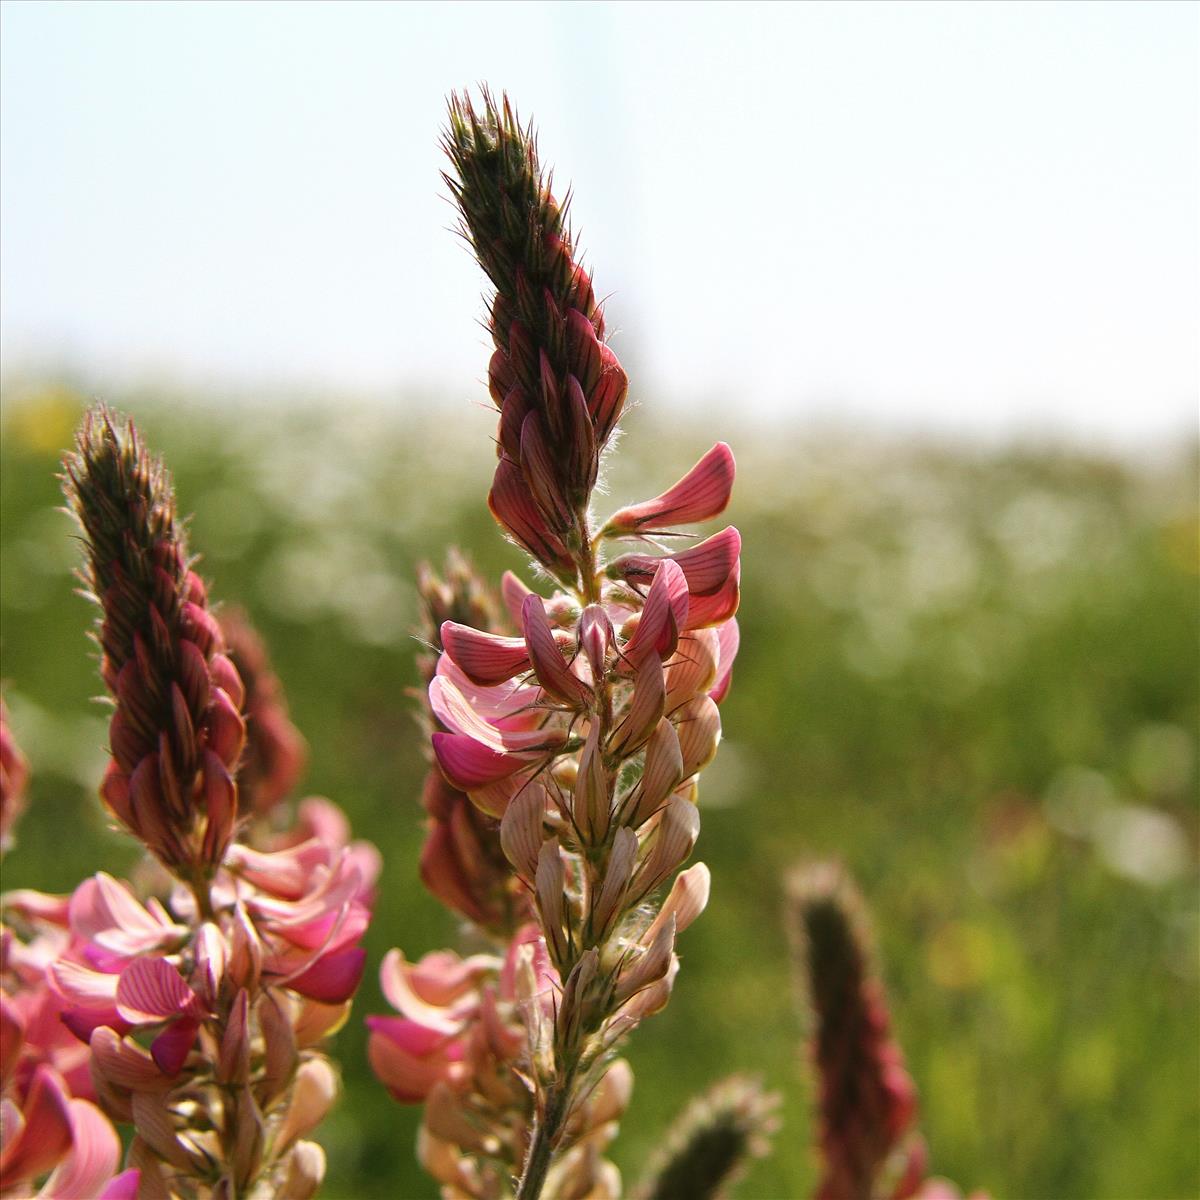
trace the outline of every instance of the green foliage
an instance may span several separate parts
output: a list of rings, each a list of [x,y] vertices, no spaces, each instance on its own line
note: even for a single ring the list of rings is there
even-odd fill
[[[1071,451],[971,450],[776,432],[769,438],[696,417],[686,435],[648,427],[630,440],[610,483],[614,504],[654,493],[718,435],[738,448],[740,477],[730,517],[745,534],[742,652],[723,714],[727,739],[705,782],[700,855],[714,870],[710,909],[681,939],[683,966],[670,1007],[640,1030],[628,1049],[637,1083],[616,1156],[631,1181],[686,1099],[730,1071],[752,1071],[786,1098],[774,1154],[751,1168],[740,1195],[801,1198],[812,1185],[809,1103],[780,911],[780,877],[799,857],[840,856],[872,906],[897,1031],[919,1090],[934,1170],[998,1196],[1185,1197],[1200,1189],[1196,923],[1196,470],[1190,452],[1142,466]],[[337,405],[232,411],[189,400],[172,408],[111,394],[167,459],[214,599],[244,604],[265,636],[312,755],[306,790],[334,798],[385,855],[379,905],[367,943],[373,964],[394,944],[413,956],[455,941],[454,922],[417,883],[422,755],[407,689],[414,685],[414,565],[457,540],[487,572],[523,566],[485,512],[491,414],[427,418]],[[94,791],[104,763],[104,712],[88,699],[100,691],[85,635],[92,614],[71,589],[78,551],[53,478],[82,403],[74,394],[45,392],[4,404],[0,585],[3,673],[14,730],[33,767],[30,802],[2,883],[63,891],[100,866],[122,873],[135,857],[127,842],[105,831]],[[392,1105],[367,1071],[362,1015],[385,1009],[372,969],[337,1046],[347,1091],[321,1133],[332,1166],[324,1194],[334,1200],[433,1196],[413,1159],[417,1112]]]

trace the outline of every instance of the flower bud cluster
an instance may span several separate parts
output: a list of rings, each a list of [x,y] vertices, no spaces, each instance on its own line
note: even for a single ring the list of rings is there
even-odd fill
[[[514,934],[503,957],[480,953],[464,959],[449,951],[430,953],[413,965],[394,949],[384,961],[381,976],[384,994],[400,1015],[368,1018],[370,1064],[399,1102],[425,1104],[418,1151],[422,1164],[442,1186],[444,1197],[496,1200],[511,1196],[511,1185],[526,1158],[534,1122],[534,1100],[525,1073],[532,1058],[528,1010],[536,1005],[540,1021],[552,1021],[552,999],[561,988],[536,925],[528,925]],[[555,1163],[551,1184],[554,1196],[619,1200],[620,1176],[602,1154],[628,1101],[632,1080],[627,1064],[616,1059],[572,1116],[572,1149]]]
[[[109,812],[169,870],[202,889],[221,862],[232,839],[238,814],[235,775],[245,742],[244,685],[227,654],[219,623],[209,610],[205,585],[191,568],[169,480],[160,462],[152,458],[132,425],[119,429],[107,410],[95,410],[86,416],[74,452],[64,462],[64,489],[88,548],[82,577],[102,610],[97,637],[101,652],[100,672],[116,706],[109,728],[112,757],[100,794]]]
[[[719,515],[728,503],[734,475],[733,453],[720,442],[668,491],[594,522],[589,508],[602,454],[624,406],[627,379],[608,345],[589,275],[576,264],[565,217],[538,165],[533,139],[508,104],[486,96],[482,114],[466,100],[452,99],[446,144],[455,174],[447,178],[462,215],[464,233],[496,288],[490,323],[495,345],[488,381],[500,414],[497,470],[488,502],[499,523],[560,586],[548,598],[507,572],[500,588],[513,633],[447,615],[431,643],[441,648],[428,685],[432,750],[445,783],[499,823],[499,845],[535,914],[543,975],[518,967],[514,997],[526,1029],[518,1071],[532,1086],[532,1126],[517,1195],[534,1198],[587,1137],[586,1101],[610,1076],[613,1050],[623,1035],[667,1003],[678,966],[675,939],[706,906],[710,875],[701,863],[670,881],[690,856],[699,832],[698,775],[715,754],[721,731],[718,704],[728,692],[738,639],[740,536],[732,527],[677,553],[650,554],[657,542]],[[425,1094],[404,1084],[405,1070],[420,1079],[410,1043],[380,1073],[398,1098],[419,1099]],[[632,545],[606,564],[602,549],[620,541]],[[482,1022],[480,1005],[463,1021]]]

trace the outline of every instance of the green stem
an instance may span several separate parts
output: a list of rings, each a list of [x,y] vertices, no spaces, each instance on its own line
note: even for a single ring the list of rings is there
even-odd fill
[[[570,1107],[570,1097],[575,1071],[570,1071],[551,1087],[547,1096],[545,1110],[535,1125],[529,1152],[517,1192],[516,1200],[539,1200]]]

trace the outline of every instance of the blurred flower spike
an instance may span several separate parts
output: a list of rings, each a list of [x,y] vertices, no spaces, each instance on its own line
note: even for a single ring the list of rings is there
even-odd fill
[[[819,862],[797,868],[787,880],[787,914],[798,976],[811,1014],[810,1052],[818,1078],[818,1142],[823,1172],[813,1200],[954,1200],[962,1194],[946,1180],[926,1177],[928,1153],[917,1126],[917,1091],[893,1034],[885,995],[875,967],[867,909],[851,879],[835,863]],[[986,1200],[982,1193],[974,1193],[975,1200]]]
[[[632,1079],[612,1054],[624,1035],[667,1003],[677,971],[676,939],[702,911],[709,895],[709,870],[698,863],[677,876],[699,837],[698,778],[717,750],[721,727],[718,704],[728,693],[738,642],[740,536],[731,527],[677,554],[650,554],[660,539],[721,515],[735,478],[732,452],[718,443],[684,478],[659,496],[594,522],[590,508],[602,458],[624,410],[628,381],[610,346],[590,275],[579,265],[564,211],[538,161],[532,130],[520,123],[510,103],[485,92],[479,109],[466,97],[452,97],[445,146],[452,166],[446,180],[462,217],[461,231],[496,290],[490,313],[489,391],[499,412],[496,468],[488,505],[505,532],[560,586],[547,597],[508,572],[499,589],[507,623],[448,601],[485,592],[422,582],[428,616],[443,618],[423,639],[440,653],[426,664],[431,749],[441,776],[426,789],[440,796],[423,870],[430,889],[496,939],[499,962],[482,992],[464,962],[431,955],[415,968],[385,965],[384,988],[402,1018],[372,1018],[372,1062],[398,1100],[425,1100],[424,1159],[450,1195],[493,1196],[486,1179],[519,1174],[518,1195],[621,1195],[616,1168],[597,1159],[600,1143],[590,1136],[597,1096],[626,1096]],[[497,1113],[476,1103],[475,1137],[448,1137],[448,1095],[486,1094],[467,1047],[495,1026],[496,1012],[518,1013],[522,1031],[503,1048],[529,1119],[515,1143]],[[484,889],[496,894],[496,839],[524,908],[500,923],[478,902]],[[605,562],[605,544],[633,541],[630,552]],[[608,1122],[624,1108],[613,1100],[603,1110]],[[563,1192],[562,1171],[582,1171]],[[454,823],[468,836],[440,835]]]

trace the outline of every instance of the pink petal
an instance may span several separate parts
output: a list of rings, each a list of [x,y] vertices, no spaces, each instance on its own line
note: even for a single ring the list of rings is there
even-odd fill
[[[511,729],[488,722],[479,715],[453,683],[445,676],[435,676],[429,687],[429,701],[434,714],[450,732],[465,735],[497,751],[516,752],[547,749],[561,744],[563,739],[561,731],[550,729]]]
[[[140,1181],[140,1171],[136,1168],[125,1171],[114,1177],[110,1183],[99,1193],[98,1200],[136,1200]]]
[[[441,625],[440,636],[445,652],[473,682],[487,686],[503,683],[529,668],[529,657],[523,638],[514,638],[483,632],[452,621],[446,621]]]
[[[68,1003],[90,1007],[115,1006],[119,975],[111,973],[97,972],[85,966],[65,960],[60,960],[50,965],[48,979],[53,989]]]
[[[72,1148],[68,1156],[58,1167],[42,1189],[40,1195],[57,1200],[93,1200],[112,1176],[120,1160],[121,1144],[111,1124],[95,1105],[80,1099],[72,1099],[69,1103],[72,1133]]]
[[[686,629],[697,629],[721,624],[730,620],[737,611],[740,600],[740,570],[736,567],[717,591],[703,595],[692,595],[689,599],[689,609],[686,624]]]
[[[637,666],[649,653],[658,653],[662,658],[674,651],[680,633],[686,625],[689,601],[685,575],[676,563],[664,559],[651,586],[635,632],[623,649],[627,658]]]
[[[152,1057],[155,1063],[164,1074],[173,1077],[180,1072],[195,1042],[199,1027],[199,1022],[193,1019],[181,1019],[174,1022],[153,1041],[150,1048]]]
[[[522,607],[525,597],[532,591],[511,571],[505,571],[501,579],[501,594],[503,601],[511,616],[514,625],[520,626],[522,618]]]
[[[542,596],[532,593],[525,598],[522,609],[523,630],[533,668],[540,684],[549,694],[566,703],[579,707],[587,707],[594,698],[593,690],[570,671],[554,637]]]
[[[432,746],[438,763],[446,777],[453,785],[463,791],[470,791],[511,776],[528,764],[528,760],[518,755],[500,752],[466,735],[439,732],[432,734]]]
[[[117,1009],[124,1018],[135,1024],[148,1024],[170,1019],[198,1008],[198,1000],[176,968],[162,958],[141,958],[128,965],[121,973],[116,991]]]
[[[22,1111],[25,1122],[18,1135],[4,1146],[0,1156],[0,1192],[8,1191],[24,1180],[31,1180],[45,1173],[55,1166],[71,1147],[71,1126],[68,1099],[54,1071],[45,1064],[36,1068]]]
[[[732,450],[724,443],[718,443],[680,480],[665,492],[653,499],[622,509],[610,517],[602,532],[609,536],[643,532],[704,521],[719,515],[728,504],[735,473],[735,466]]]
[[[311,967],[289,980],[286,986],[302,995],[324,1004],[339,1004],[350,998],[357,988],[365,968],[366,952],[364,948],[352,948],[323,956]]]
[[[740,645],[740,632],[737,620],[732,618],[717,628],[719,643],[718,669],[715,683],[709,695],[718,705],[725,699],[731,686],[733,665]]]

